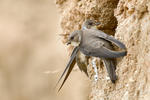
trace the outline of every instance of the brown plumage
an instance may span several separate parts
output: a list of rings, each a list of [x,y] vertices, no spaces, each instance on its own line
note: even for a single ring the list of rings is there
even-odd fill
[[[57,84],[59,83],[63,76],[66,72],[68,69],[68,71],[64,79],[64,80],[59,89],[60,90],[64,84],[69,75],[73,68],[76,62],[79,67],[80,70],[85,72],[85,73],[88,77],[87,69],[88,63],[88,59],[90,56],[94,57],[98,57],[102,59],[105,67],[106,67],[108,73],[110,78],[114,84],[117,79],[117,77],[115,71],[116,67],[115,58],[122,57],[126,55],[127,53],[125,45],[111,36],[110,36],[103,32],[98,29],[91,27],[99,24],[93,24],[91,20],[88,20],[87,21],[83,23],[82,30],[77,30],[73,32],[69,35],[68,43],[66,44],[70,44],[75,47],[72,53],[69,61],[67,65]],[[115,51],[113,48],[112,44],[113,44],[124,50],[121,51]],[[87,22],[89,21],[89,23]]]

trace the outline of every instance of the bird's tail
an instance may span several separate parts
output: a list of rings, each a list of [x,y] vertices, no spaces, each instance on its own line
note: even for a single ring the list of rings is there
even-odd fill
[[[117,81],[116,71],[115,73],[116,68],[116,64],[115,59],[105,59],[107,58],[103,59],[104,66],[106,67],[107,71],[112,82],[113,83],[115,83],[116,79]]]

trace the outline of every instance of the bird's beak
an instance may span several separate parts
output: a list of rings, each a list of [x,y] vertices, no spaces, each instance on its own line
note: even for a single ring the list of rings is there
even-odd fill
[[[97,26],[101,24],[100,22],[96,22],[95,25]]]
[[[67,45],[71,44],[71,41],[69,41],[68,40]]]

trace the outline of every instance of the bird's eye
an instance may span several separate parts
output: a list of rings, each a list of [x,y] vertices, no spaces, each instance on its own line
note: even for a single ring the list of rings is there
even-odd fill
[[[71,37],[71,40],[75,39],[73,38],[75,37]]]
[[[92,25],[94,23],[90,22],[89,25]]]

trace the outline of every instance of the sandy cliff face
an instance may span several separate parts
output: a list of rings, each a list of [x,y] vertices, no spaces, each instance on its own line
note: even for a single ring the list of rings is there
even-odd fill
[[[115,37],[123,42],[127,47],[128,53],[126,57],[118,59],[118,63],[116,72],[118,76],[118,80],[115,85],[110,82],[110,80],[107,80],[107,74],[105,69],[101,65],[98,70],[99,72],[99,78],[98,83],[92,82],[92,88],[91,93],[89,97],[90,100],[148,100],[150,97],[150,66],[149,68],[150,62],[150,46],[149,48],[150,42],[150,0],[120,0],[118,3],[118,0],[71,0],[73,1],[67,0],[64,1],[58,0],[56,2],[61,12],[62,16],[61,25],[63,30],[64,36],[64,42],[68,41],[66,40],[67,35],[74,30],[81,28],[81,25],[85,18],[89,18],[97,20],[102,23],[100,29],[110,34],[115,33]]]
[[[62,34],[65,34],[63,42],[66,42],[67,40],[66,38],[68,34],[74,30],[80,29],[81,27],[81,25],[85,19],[89,18],[97,20],[101,22],[101,24],[100,28],[105,29],[105,31],[107,31],[111,34],[113,34],[116,27],[117,21],[115,17],[113,15],[114,12],[113,9],[116,8],[118,1],[119,0],[56,0],[56,3],[58,7],[59,8],[62,15],[61,22],[61,26],[63,30]]]

